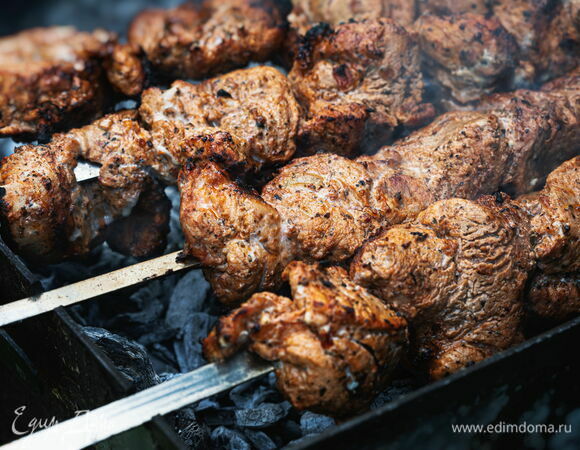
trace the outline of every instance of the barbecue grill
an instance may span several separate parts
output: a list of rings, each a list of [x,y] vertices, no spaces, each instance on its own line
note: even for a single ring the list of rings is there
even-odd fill
[[[0,306],[25,298],[37,298],[45,290],[103,273],[109,283],[95,302],[98,306],[61,307],[0,329],[0,362],[4,383],[0,405],[0,444],[12,442],[16,445],[28,432],[31,418],[55,418],[60,422],[74,417],[79,411],[94,410],[122,399],[131,399],[136,392],[175,383],[167,397],[176,401],[126,430],[109,437],[97,447],[126,448],[203,448],[218,444],[224,448],[271,448],[272,444],[294,448],[500,448],[506,445],[530,448],[577,448],[580,443],[580,361],[572,345],[580,340],[580,317],[552,328],[529,323],[530,338],[523,343],[437,382],[426,384],[399,374],[392,388],[378,397],[370,411],[339,423],[325,417],[288,412],[289,406],[269,392],[268,404],[275,405],[267,413],[279,412],[281,419],[262,425],[243,416],[251,407],[243,408],[226,393],[207,401],[207,394],[194,400],[206,399],[193,410],[183,399],[184,392],[196,390],[193,383],[188,387],[179,384],[180,378],[165,374],[162,379],[148,380],[148,365],[141,365],[142,354],[127,362],[118,358],[119,350],[131,345],[130,340],[119,340],[87,325],[110,323],[118,330],[126,330],[151,345],[153,331],[124,327],[122,320],[131,322],[134,328],[144,325],[115,303],[138,297],[143,289],[176,291],[179,283],[190,283],[196,289],[207,290],[188,261],[177,267],[174,255],[166,256],[148,277],[138,271],[133,278],[122,276],[117,284],[111,270],[135,264],[136,260],[116,259],[105,251],[96,251],[83,260],[76,260],[54,269],[29,267],[0,239]],[[175,6],[179,1],[144,2],[84,1],[72,4],[63,0],[52,0],[12,6],[0,23],[0,36],[28,27],[67,23],[87,30],[101,25],[122,33],[136,12],[148,5]],[[230,387],[261,375],[259,383],[252,381],[236,389],[236,395],[249,395],[251,406],[256,392],[272,390],[268,374],[273,368],[256,359],[233,361],[226,369],[231,372],[238,366],[243,369],[237,380],[228,382]],[[452,424],[572,424],[572,433],[488,433],[452,432]],[[78,291],[67,292],[71,304],[98,293]],[[182,239],[177,233],[168,247],[168,252],[175,250]],[[14,144],[5,140],[0,151],[8,154]],[[183,372],[193,361],[173,362]],[[156,339],[177,339],[173,333]],[[147,402],[155,405],[156,396],[152,394]],[[128,403],[140,414],[138,403]],[[157,369],[164,362],[156,355]],[[108,320],[120,313],[123,319]],[[216,316],[224,311],[219,309],[212,311]],[[172,261],[166,268],[162,261]],[[139,347],[129,347],[139,354]]]

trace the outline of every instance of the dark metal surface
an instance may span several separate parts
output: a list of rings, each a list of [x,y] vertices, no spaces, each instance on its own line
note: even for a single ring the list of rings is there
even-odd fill
[[[79,411],[93,409],[130,394],[134,390],[108,358],[81,330],[64,309],[60,308],[53,312],[0,329],[0,370],[2,385],[0,392],[0,444],[15,440],[30,429],[31,420],[36,419],[38,423],[49,423],[54,419],[60,421],[73,417]],[[182,442],[163,418],[156,418],[147,424],[116,436],[102,444],[104,448],[175,449],[183,448]],[[0,283],[2,287],[2,302],[37,292],[39,288],[34,278],[19,259],[0,240]]]
[[[416,449],[434,449],[493,448],[580,449],[580,359],[577,347],[580,342],[580,317],[569,322],[436,383],[432,383],[378,409],[358,417],[294,447],[296,449],[328,449],[355,448],[360,450],[409,448]],[[482,434],[454,433],[451,425],[458,424],[521,424],[570,424],[573,432],[556,434],[495,432]]]

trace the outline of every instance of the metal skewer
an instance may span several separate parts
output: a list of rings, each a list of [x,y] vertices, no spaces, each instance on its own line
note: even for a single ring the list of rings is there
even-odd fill
[[[63,450],[84,448],[117,434],[141,425],[158,415],[163,415],[268,373],[275,369],[272,364],[243,351],[226,362],[209,364],[160,384],[45,429],[15,441],[2,447],[8,449],[19,449],[46,448]]]
[[[0,327],[50,311],[62,306],[68,306],[150,280],[154,279],[189,268],[200,268],[199,262],[191,261],[177,261],[178,251],[166,255],[85,280],[30,297],[12,302],[5,305],[0,305]]]
[[[81,182],[93,180],[99,178],[100,166],[89,162],[83,161],[79,161],[77,165],[74,169],[75,179],[76,177],[77,182]]]

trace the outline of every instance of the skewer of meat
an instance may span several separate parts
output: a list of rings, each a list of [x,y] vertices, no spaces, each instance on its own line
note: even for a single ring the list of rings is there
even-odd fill
[[[210,361],[221,361],[246,348],[275,363],[279,389],[295,406],[337,416],[351,414],[368,405],[377,391],[384,389],[388,379],[381,377],[381,366],[387,373],[399,363],[404,346],[405,322],[396,318],[399,310],[409,323],[409,351],[407,363],[426,372],[433,378],[440,378],[477,362],[520,341],[524,306],[523,297],[527,278],[537,265],[549,271],[576,270],[580,254],[579,240],[580,156],[564,163],[549,176],[546,186],[540,193],[543,212],[530,214],[525,205],[502,194],[471,200],[454,198],[435,202],[409,222],[391,227],[362,247],[350,266],[350,277],[339,267],[324,268],[295,261],[287,266],[283,276],[290,284],[292,299],[265,292],[255,294],[246,302],[221,319],[203,343],[205,356]],[[576,313],[580,312],[580,299],[576,296],[574,306]]]
[[[239,173],[256,171],[264,166],[278,163],[291,157],[295,149],[294,138],[297,132],[299,115],[298,106],[286,77],[274,68],[256,67],[238,71],[196,85],[179,81],[166,90],[151,88],[144,93],[139,111],[124,111],[108,115],[82,128],[58,135],[48,144],[40,146],[22,146],[1,162],[0,183],[2,187],[1,213],[4,223],[3,232],[23,256],[36,261],[52,261],[87,252],[102,239],[106,229],[114,220],[127,217],[138,202],[141,193],[150,189],[156,178],[168,183],[173,182],[183,162],[190,157],[215,159]],[[77,184],[73,170],[80,158],[101,164],[99,182]],[[143,249],[138,253],[143,256],[149,253]]]
[[[349,152],[363,140],[368,140],[366,131],[359,127],[354,139],[344,135],[343,118],[348,129],[351,115],[343,112],[357,110],[364,111],[360,125],[374,124],[390,133],[404,111],[424,108],[414,102],[420,101],[422,85],[419,67],[409,68],[402,79],[398,73],[383,77],[381,82],[394,90],[367,97],[363,95],[368,85],[375,82],[376,75],[383,68],[404,64],[406,56],[400,56],[399,47],[414,50],[414,60],[418,55],[408,36],[392,24],[382,21],[344,29],[344,34],[353,39],[379,32],[384,39],[374,45],[390,57],[369,56],[375,63],[368,77],[359,75],[348,87],[349,96],[334,99],[335,87],[328,85],[323,96],[312,100],[316,111],[327,111],[313,120],[332,125],[312,128],[312,116],[304,117],[294,94],[303,84],[305,92],[314,88],[307,72],[291,73],[290,81],[276,69],[262,66],[235,71],[197,84],[175,81],[169,89],[149,88],[143,94],[139,110],[110,114],[87,126],[56,136],[39,155],[63,152],[72,154],[65,167],[57,167],[55,171],[72,170],[77,159],[82,158],[102,165],[99,182],[106,187],[115,187],[120,202],[124,202],[123,186],[139,187],[142,173],[152,174],[166,183],[173,183],[183,163],[189,158],[215,160],[235,174],[254,174],[262,169],[286,163],[296,151],[296,141],[303,141],[306,135],[311,137],[310,144],[324,140],[332,143],[348,140],[350,147],[309,145],[309,149]],[[65,244],[81,237],[70,233],[86,226],[64,227],[63,219],[74,206],[73,202],[58,203],[43,186],[41,176],[26,177],[28,187],[21,189],[25,205],[34,200],[30,194],[46,196],[43,206],[28,213],[25,208],[14,212],[10,191],[5,196],[4,213],[11,240],[25,257],[42,260],[47,255],[51,260],[87,252],[102,233],[103,226],[95,227],[92,235],[83,236],[83,245]],[[10,185],[9,190],[14,188],[18,170],[17,161],[25,162],[24,152],[34,152],[34,146],[16,150],[23,155],[0,169],[0,185]],[[333,63],[350,70],[358,47],[354,47],[332,57]],[[128,194],[124,206],[107,215],[107,222],[128,214],[137,200]],[[33,213],[38,225],[50,223],[43,233],[27,234],[26,216]],[[406,100],[407,90],[394,88],[402,83],[412,90],[413,96]],[[315,66],[317,71],[330,61],[322,58]],[[332,117],[325,115],[331,108],[336,112]],[[58,229],[59,246],[54,243]],[[368,113],[367,108],[373,108],[376,113]],[[381,117],[393,118],[385,122]]]
[[[341,262],[349,260],[360,246],[389,226],[412,219],[433,202],[454,197],[470,199],[505,188],[515,195],[528,192],[543,182],[543,177],[556,165],[578,153],[578,78],[573,74],[537,92],[523,91],[496,95],[481,104],[482,111],[445,113],[430,124],[391,146],[384,148],[375,155],[351,160],[335,155],[316,155],[295,160],[283,168],[278,175],[263,187],[260,195],[242,189],[213,161],[187,163],[180,176],[181,206],[181,222],[186,238],[184,253],[197,259],[206,267],[205,273],[219,299],[225,303],[234,304],[261,290],[274,290],[279,286],[283,269],[291,260]]]

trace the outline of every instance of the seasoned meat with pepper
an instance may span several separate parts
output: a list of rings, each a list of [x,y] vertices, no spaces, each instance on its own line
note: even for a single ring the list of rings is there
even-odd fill
[[[166,10],[147,10],[139,14],[133,21],[129,30],[129,42],[143,50],[150,63],[160,74],[173,78],[187,78],[198,79],[222,73],[235,68],[244,66],[252,61],[265,61],[282,43],[285,33],[285,21],[275,0],[204,0],[201,4],[197,2],[187,2],[177,8]]]
[[[265,359],[278,362],[276,371],[278,387],[294,406],[300,409],[307,409],[335,416],[345,416],[361,410],[369,405],[375,395],[385,389],[392,373],[404,351],[407,339],[406,322],[392,309],[362,288],[349,280],[344,269],[336,267],[325,268],[293,261],[283,274],[290,284],[292,299],[267,292],[255,294],[251,299],[229,315],[222,318],[203,343],[205,357],[211,361],[222,360],[247,347]]]
[[[569,82],[560,81],[552,85],[553,91],[543,97],[547,110],[538,105],[537,114],[541,116],[557,109],[562,115],[543,134],[536,130],[533,116],[521,115],[520,122],[507,122],[502,109],[487,112],[465,111],[446,113],[427,126],[372,156],[365,156],[353,161],[337,155],[320,154],[297,159],[286,166],[262,188],[261,196],[249,196],[222,171],[216,179],[216,167],[193,164],[181,174],[182,226],[187,229],[185,253],[199,259],[206,268],[205,272],[220,300],[226,303],[237,303],[257,290],[273,290],[280,286],[282,269],[295,258],[308,262],[327,260],[338,262],[348,260],[359,247],[387,227],[413,218],[435,201],[456,197],[471,199],[496,191],[502,186],[510,185],[513,192],[525,192],[537,184],[532,179],[541,179],[552,166],[544,161],[561,158],[564,141],[573,144],[569,127],[578,115],[569,104],[576,92],[572,89],[555,90],[557,86],[570,86]],[[509,126],[524,131],[527,127],[537,134],[533,145],[514,134],[504,131]],[[253,239],[251,258],[240,257],[238,247],[241,241],[246,248]],[[219,233],[208,242],[208,229],[227,229],[227,239]],[[267,209],[267,227],[258,220]],[[266,246],[260,243],[266,238],[278,240]],[[572,146],[566,151],[577,153],[579,149]],[[233,215],[230,204],[239,205]],[[226,257],[235,248],[235,257]],[[203,215],[192,212],[201,208]],[[264,231],[271,226],[277,231]],[[541,164],[526,163],[538,160]]]
[[[362,247],[351,265],[350,273],[354,281],[369,289],[383,300],[402,311],[413,326],[411,344],[416,365],[425,363],[432,377],[439,378],[506,348],[518,340],[527,276],[533,274],[527,297],[528,309],[544,319],[560,320],[580,313],[580,301],[574,279],[580,265],[580,205],[580,156],[566,162],[550,174],[543,191],[518,201],[512,201],[500,194],[475,201],[452,199],[435,203],[419,214],[414,221],[392,227]]]
[[[580,44],[580,0],[496,0],[493,7],[493,13],[507,30],[514,36],[519,45],[522,62],[517,72],[516,86],[530,86],[539,81],[545,81],[556,76],[560,76],[578,65],[578,51]]]
[[[529,313],[531,313],[533,318],[538,318],[551,324],[556,323],[560,323],[580,315],[580,273],[563,274],[551,275],[540,272],[534,276],[529,283],[526,296],[526,305]]]
[[[511,194],[518,195],[536,189],[544,183],[547,174],[565,161],[577,155],[580,150],[580,69],[544,85],[541,91],[518,90],[512,93],[493,94],[483,99],[475,108],[481,111],[491,112],[499,118],[502,126],[501,133],[505,135],[511,160],[503,176],[502,188]]]
[[[430,76],[447,89],[454,100],[462,104],[479,99],[483,95],[495,91],[509,83],[518,60],[518,46],[512,36],[504,29],[496,18],[487,19],[480,15],[468,13],[441,17],[428,15],[420,17],[413,27],[418,34],[424,63]],[[447,95],[443,96],[449,100]]]
[[[229,166],[237,165],[249,170],[257,170],[264,166],[286,162],[293,156],[300,115],[299,107],[287,78],[273,67],[259,66],[232,72],[197,84],[175,81],[167,91],[152,87],[144,93],[139,111],[141,117],[150,130],[156,147],[166,149],[180,165],[189,157],[199,157],[193,149],[206,147],[205,153],[211,153],[212,148],[217,157]],[[204,135],[210,135],[216,133],[226,133],[209,149],[211,142],[204,141]]]
[[[389,18],[339,24],[334,30],[322,24],[310,30],[302,40],[289,77],[299,100],[303,104],[307,114],[300,133],[301,144],[310,152],[324,150],[347,155],[357,148],[370,150],[378,148],[393,129],[400,125],[412,127],[420,125],[433,116],[434,112],[432,105],[423,102],[423,83],[421,74],[419,49],[415,38]]]
[[[279,259],[282,252],[280,239],[281,227],[279,213],[256,194],[245,190],[230,180],[228,176],[215,162],[201,161],[196,164],[190,163],[186,164],[179,177],[179,187],[181,194],[180,216],[185,239],[184,253],[191,256],[213,268],[205,271],[206,278],[210,281],[217,296],[225,301],[246,298],[263,287],[279,283],[278,279],[282,270]]]
[[[115,60],[118,68],[130,63],[128,57],[125,62],[114,58],[111,53],[119,54],[122,47],[116,45],[116,36],[103,30],[97,30],[91,33],[77,31],[71,27],[33,28],[12,36],[0,38],[0,136],[15,136],[21,138],[36,138],[56,129],[60,129],[87,121],[99,114],[107,101],[106,97],[109,93],[103,67],[110,60]],[[111,74],[111,82],[126,94],[126,85],[131,84],[131,95],[142,89],[142,67],[131,59],[132,68],[128,78],[121,80]]]
[[[532,252],[526,215],[518,208],[511,205],[501,197],[484,197],[476,202],[468,200],[452,199],[436,202],[421,213],[413,222],[392,227],[376,239],[364,245],[353,261],[350,271],[353,281],[369,289],[389,305],[401,310],[413,326],[411,359],[415,365],[426,368],[432,378],[438,379],[481,360],[518,342],[521,338],[520,327],[523,311],[521,296],[529,271],[532,267]]]
[[[269,67],[255,67],[238,71],[195,85],[177,81],[168,91],[152,88],[144,92],[141,107],[138,111],[123,111],[107,115],[91,124],[56,136],[48,145],[50,151],[42,151],[34,157],[49,167],[57,163],[51,155],[60,152],[71,156],[66,168],[54,167],[54,171],[71,171],[79,157],[102,165],[98,184],[107,194],[107,208],[95,209],[95,214],[102,213],[109,225],[112,220],[128,216],[142,191],[147,194],[152,175],[167,183],[174,182],[180,167],[189,159],[211,159],[237,173],[257,170],[266,165],[273,165],[291,158],[295,148],[294,138],[298,127],[299,111],[287,79],[278,71]],[[138,231],[148,239],[139,250],[134,250],[137,244],[125,239],[113,244],[115,248],[128,250],[133,255],[143,256],[163,247],[166,214],[151,207],[150,203],[144,198],[145,206],[137,208],[134,215],[115,227],[118,236],[131,236],[133,224],[141,217],[152,217],[149,228]],[[42,259],[45,253],[55,259],[60,250],[52,237],[53,229],[48,227],[45,233],[27,234],[20,223],[20,217],[29,213],[25,203],[19,211],[7,210],[5,216],[10,225],[7,232],[26,257]],[[0,170],[0,177],[10,180],[4,188],[8,191],[23,189],[50,195],[44,191],[42,178],[33,176],[22,179],[27,186],[17,186],[18,173],[24,160],[16,156],[9,156]],[[45,221],[59,215],[61,209],[68,212],[72,206],[58,206],[55,199],[47,198],[48,205],[42,212]],[[86,243],[72,251],[61,245],[62,257],[88,251],[95,240],[89,231]],[[53,181],[65,190],[77,189],[73,181],[59,180]],[[72,239],[73,227],[59,232],[63,239]],[[25,250],[39,245],[50,250],[34,253]],[[35,147],[28,147],[27,152],[33,153]]]
[[[15,154],[3,159],[0,168],[0,218],[3,224],[2,231],[6,240],[12,243],[17,252],[28,259],[40,262],[57,261],[65,257],[86,254],[95,244],[104,240],[106,227],[114,220],[129,214],[142,192],[146,191],[151,180],[143,169],[119,157],[107,176],[96,182],[77,184],[73,171],[79,156],[76,147],[63,142],[63,145],[50,144],[46,146],[24,146],[17,148]]]
[[[576,272],[580,272],[580,155],[561,165],[548,176],[545,187],[531,200],[524,200],[522,203],[525,209],[529,211],[531,216],[531,235],[534,241],[534,250],[538,268],[546,273],[552,274]]]
[[[555,8],[552,19],[547,27],[543,30],[538,43],[538,54],[535,59],[536,69],[540,75],[540,81],[549,79],[563,74],[577,67],[578,65],[580,50],[580,0],[561,0]]]
[[[491,5],[497,0],[416,0],[417,9],[420,14],[425,13],[439,15],[445,15],[465,13],[471,13],[483,15],[487,15],[489,13]]]
[[[333,27],[350,20],[375,19],[382,17],[391,19],[404,26],[411,24],[415,18],[415,8],[414,1],[404,0],[373,0],[355,1],[333,0],[293,0],[293,9],[288,18],[290,25],[304,35],[312,25],[322,22],[326,23]]]

